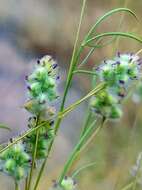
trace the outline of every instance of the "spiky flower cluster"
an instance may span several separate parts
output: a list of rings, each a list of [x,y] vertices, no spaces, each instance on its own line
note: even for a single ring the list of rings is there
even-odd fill
[[[66,176],[62,181],[60,186],[59,184],[55,182],[54,186],[49,190],[76,190],[76,186],[77,186],[75,181],[70,177],[68,177]]]
[[[29,154],[26,153],[25,148],[22,144],[18,143],[6,150],[2,153],[0,155],[0,167],[1,171],[2,171],[7,174],[11,176],[16,180],[19,180],[27,176],[28,171],[30,167],[30,163],[31,159],[29,155]]]
[[[54,136],[54,132],[53,128],[51,128],[52,121],[49,123],[51,123],[50,125],[48,124],[49,125],[46,124],[39,129],[38,140],[36,156],[36,160],[44,159],[47,155],[47,151],[49,143],[50,143]],[[26,148],[26,152],[32,157],[33,151],[35,149],[36,139],[36,131],[34,131],[34,132],[28,135],[24,140],[25,148]],[[31,118],[30,121],[28,121],[30,122],[28,126],[31,127],[32,127],[31,124],[35,124],[35,120],[34,119],[35,118]],[[34,121],[31,121],[32,120],[34,120]]]
[[[44,57],[37,61],[37,64],[33,73],[28,76],[26,76],[26,80],[28,85],[28,94],[29,100],[25,106],[26,109],[34,114],[38,114],[43,110],[45,109],[47,104],[49,105],[53,100],[57,99],[58,95],[57,90],[57,81],[59,78],[59,76],[57,74],[57,63],[53,60],[51,56],[44,56]]]
[[[123,54],[118,53],[116,57],[115,57],[111,60],[106,60],[96,69],[94,69],[95,73],[96,73],[94,77],[97,82],[105,82],[106,84],[106,88],[91,99],[91,106],[95,111],[97,113],[105,117],[114,119],[115,118],[120,118],[122,114],[121,105],[122,100],[124,99],[128,92],[128,91],[132,84],[132,81],[139,79],[140,75],[140,67],[142,62],[140,58],[136,55],[131,53]]]
[[[55,109],[49,104],[58,97],[57,92],[56,86],[57,86],[56,81],[59,77],[57,75],[57,65],[55,61],[49,56],[44,56],[42,59],[38,60],[37,64],[33,73],[25,78],[28,84],[28,95],[29,99],[25,106],[26,109],[31,112],[34,116],[30,117],[28,123],[28,127],[33,128],[42,123],[42,127],[40,127],[37,140],[37,131],[32,132],[23,139],[18,143],[12,146],[5,151],[0,155],[0,167],[1,171],[13,177],[17,180],[19,180],[27,176],[33,160],[32,159],[35,148],[37,148],[35,161],[39,160],[44,159],[47,155],[48,146],[54,136],[54,130],[50,127],[54,122],[51,117],[55,114]],[[36,141],[37,143],[37,147],[35,147]],[[45,123],[43,126],[43,122]]]

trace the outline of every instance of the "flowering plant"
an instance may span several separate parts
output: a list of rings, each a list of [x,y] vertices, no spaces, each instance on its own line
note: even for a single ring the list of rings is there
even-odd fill
[[[78,188],[75,180],[76,176],[81,170],[81,167],[68,176],[67,175],[72,165],[81,151],[89,145],[92,140],[99,132],[103,127],[105,122],[110,119],[118,119],[123,115],[122,106],[123,101],[129,93],[135,82],[140,81],[141,75],[141,65],[142,61],[137,53],[119,53],[111,59],[104,60],[99,66],[89,71],[87,70],[80,69],[83,65],[87,63],[91,54],[93,54],[95,49],[104,47],[106,44],[101,44],[101,39],[108,36],[115,37],[113,40],[118,36],[133,39],[141,43],[142,43],[142,39],[131,33],[119,32],[109,32],[98,34],[96,31],[97,27],[107,18],[116,13],[124,12],[129,14],[136,18],[136,16],[129,8],[118,8],[110,11],[97,20],[80,44],[78,42],[86,1],[87,0],[83,0],[81,14],[75,43],[65,87],[64,93],[62,99],[59,112],[58,113],[54,107],[55,101],[59,100],[58,86],[59,76],[57,63],[51,56],[47,55],[38,60],[32,73],[26,77],[28,99],[24,106],[25,108],[31,115],[28,120],[28,127],[26,132],[20,136],[14,139],[6,146],[2,145],[0,152],[0,170],[4,173],[12,176],[15,182],[15,190],[19,190],[21,179],[25,182],[24,190],[36,190],[38,186],[56,137],[63,117],[74,109],[80,104],[89,98],[89,106],[88,115],[93,114],[95,115],[94,119],[89,122],[89,117],[88,117],[82,130],[78,141],[64,166],[64,167],[59,177],[50,189],[51,190],[75,190]],[[79,74],[91,74],[93,82],[92,90],[85,96],[66,108],[65,107],[66,98],[69,92],[69,88],[72,82],[74,75]],[[80,63],[80,59],[81,55],[86,47],[90,48],[89,52]],[[37,178],[33,180],[33,174],[36,170],[38,166]],[[98,118],[97,115],[101,116],[101,123]],[[112,40],[106,43],[109,44]]]

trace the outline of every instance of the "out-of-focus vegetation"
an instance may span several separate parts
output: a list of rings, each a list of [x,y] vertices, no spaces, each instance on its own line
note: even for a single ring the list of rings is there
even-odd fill
[[[4,122],[8,122],[13,130],[12,134],[5,131],[1,133],[1,141],[5,141],[8,138],[22,131],[26,124],[26,114],[21,107],[24,101],[24,82],[23,84],[24,75],[30,70],[31,64],[28,64],[29,60],[45,54],[52,54],[59,62],[63,70],[61,89],[61,93],[65,78],[66,71],[68,67],[80,11],[80,7],[81,1],[61,0],[39,0],[41,1],[29,0],[20,1],[12,0],[1,1],[0,12],[0,93],[0,120]],[[138,105],[129,102],[129,99],[125,104],[124,115],[121,121],[110,122],[106,124],[107,126],[93,142],[87,151],[83,151],[81,155],[81,161],[77,161],[74,167],[78,167],[87,163],[96,162],[95,166],[86,170],[82,171],[78,177],[79,190],[101,190],[105,188],[107,190],[118,190],[131,179],[130,170],[135,163],[138,155],[142,150],[142,121],[141,117],[142,109],[142,103]],[[142,4],[141,0],[134,1],[130,0],[88,0],[87,4],[86,13],[84,18],[81,37],[88,31],[88,27],[100,16],[109,10],[118,7],[127,7],[133,10],[137,15],[139,19],[138,24],[130,15],[116,15],[111,18],[100,27],[98,31],[117,31],[115,30],[137,32],[141,37],[142,19],[142,11],[141,13]],[[80,109],[68,116],[63,123],[63,127],[55,144],[55,148],[53,153],[54,159],[50,160],[43,179],[40,184],[42,190],[47,190],[51,183],[52,179],[55,179],[61,170],[68,153],[71,149],[77,139],[77,135],[82,125],[84,118],[84,111],[87,105],[83,105]],[[101,60],[112,56],[118,51],[135,52],[142,48],[140,45],[133,41],[125,39],[119,39],[106,47],[95,51],[86,67],[89,68],[100,63]],[[90,88],[89,84],[90,77],[79,75],[75,77],[75,81],[72,86],[72,90],[68,102],[73,102],[81,96]],[[0,177],[4,180],[0,180],[1,185],[7,190],[11,190],[11,180],[3,176]],[[122,19],[122,23],[121,28],[119,25],[120,19]],[[51,176],[47,178],[47,173]]]

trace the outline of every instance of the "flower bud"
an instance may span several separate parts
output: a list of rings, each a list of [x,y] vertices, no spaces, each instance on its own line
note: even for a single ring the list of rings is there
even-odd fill
[[[61,185],[62,186],[64,190],[75,190],[76,186],[76,184],[72,178],[70,177],[66,177],[62,180]]]
[[[29,159],[30,161],[30,156],[25,152],[24,147],[22,144],[18,143],[19,144],[16,144],[6,150],[1,154],[0,155],[0,162],[2,163],[1,166],[1,170],[5,173],[11,176],[17,180],[19,180],[27,176],[27,173],[30,168]]]
[[[136,55],[130,53],[128,54],[122,54],[118,53],[118,55],[111,60],[106,60],[96,69],[96,73],[95,78],[96,83],[103,82],[107,83],[106,84],[106,88],[100,92],[94,97],[92,98],[90,103],[92,110],[93,110],[98,114],[103,116],[107,118],[113,118],[111,119],[120,118],[122,115],[122,111],[120,107],[121,101],[125,98],[128,93],[129,88],[133,85],[133,81],[138,79],[140,76],[140,71],[141,59]]]
[[[68,177],[66,176],[62,181],[60,186],[58,183],[57,184],[55,180],[53,187],[49,189],[52,190],[76,190],[76,184],[74,180],[70,177]]]
[[[32,74],[31,74],[27,77],[28,92],[28,96],[29,100],[27,102],[24,107],[30,112],[36,115],[38,115],[42,112],[45,111],[46,104],[50,104],[50,103],[58,98],[57,87],[57,80],[56,80],[58,75],[57,70],[57,63],[50,57],[52,56],[45,56],[39,60],[38,61],[38,65],[36,65],[35,69]]]
[[[15,160],[12,159],[8,159],[5,163],[4,168],[6,171],[10,173],[15,171],[16,165],[16,164]]]

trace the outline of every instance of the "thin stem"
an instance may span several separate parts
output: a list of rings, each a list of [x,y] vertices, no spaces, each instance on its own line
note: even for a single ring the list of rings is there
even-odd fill
[[[129,33],[121,32],[105,32],[107,33],[102,33],[95,36],[96,37],[91,38],[82,44],[83,48],[85,46],[90,46],[91,48],[91,43],[90,45],[91,42],[103,37],[112,36],[117,36],[126,37],[139,41],[141,43],[142,43],[142,39],[136,36]],[[92,47],[94,46],[93,44]]]
[[[136,178],[133,183],[132,190],[135,190],[137,185],[137,178]]]
[[[88,54],[87,55],[82,61],[79,65],[79,67],[86,64],[89,58],[92,54],[96,48],[97,47],[92,47]]]
[[[39,171],[35,184],[33,190],[36,190],[38,186],[40,180],[42,176],[42,174],[44,170],[48,157],[49,154],[48,154],[43,163]]]
[[[86,36],[85,40],[87,40],[93,33],[94,35],[94,33],[96,29],[103,20],[104,22],[104,19],[110,16],[115,13],[122,11],[127,11],[131,14],[138,20],[136,15],[129,9],[125,8],[117,8],[119,9],[114,9],[108,12],[98,19],[96,23],[94,23],[96,24],[91,27],[93,28],[91,28]]]
[[[99,85],[84,97],[70,106],[62,112],[59,114],[59,118],[62,118],[63,117],[68,113],[74,109],[74,108],[85,100],[101,90],[105,87],[105,84],[100,84],[102,85]],[[36,190],[36,189],[38,185],[43,172],[45,166],[50,152],[56,135],[56,131],[55,133],[55,136],[54,137],[49,145],[47,156],[44,161],[42,165],[38,174],[38,175],[34,188],[34,190]]]
[[[106,87],[106,84],[104,83],[100,83],[102,84],[99,84],[96,88],[92,90],[86,95],[82,98],[71,105],[63,111],[60,113],[59,112],[59,117],[63,117],[74,109],[80,104],[87,99],[96,94]]]
[[[42,123],[37,126],[38,127],[32,128],[30,129],[21,136],[17,138],[11,143],[7,145],[7,146],[0,150],[0,154],[11,147],[12,146],[24,138],[28,135],[37,130],[41,127],[45,125],[46,124],[50,124],[48,123],[50,122],[46,121]]]
[[[87,116],[85,120],[84,126],[83,126],[80,137],[82,137],[84,134],[89,125],[88,125],[92,115],[92,112],[91,114],[89,107],[87,111]]]
[[[73,162],[76,157],[76,153],[77,155],[84,142],[92,130],[94,126],[95,122],[93,122],[91,126],[87,129],[85,133],[79,141],[75,147],[66,163],[65,162],[64,168],[59,178],[59,183],[60,185],[62,181],[66,174],[70,168]]]
[[[77,170],[72,174],[72,177],[73,179],[76,178],[77,175],[82,171],[90,167],[96,166],[94,165],[97,163],[94,162],[92,163],[90,163],[84,166],[83,166]]]
[[[133,182],[130,183],[126,185],[126,186],[121,189],[122,190],[128,190],[133,186]]]
[[[26,177],[25,182],[25,190],[28,190],[28,177]]]
[[[83,74],[86,74],[95,75],[97,74],[93,71],[81,70],[76,70],[72,73],[77,74],[75,73],[79,74],[77,73],[81,74],[79,73]]]
[[[35,146],[33,150],[32,160],[32,164],[29,176],[29,179],[27,189],[30,190],[30,188],[32,180],[33,173],[36,159],[38,145],[39,135],[40,130],[39,132],[40,129],[39,128],[36,132],[36,135]],[[38,126],[39,120],[39,116],[37,116],[37,119],[35,127]]]
[[[98,44],[103,40],[101,38],[96,41],[96,45],[95,43],[94,46],[93,46],[85,57],[79,65],[78,68],[86,64],[88,60],[95,50],[97,48],[101,48],[106,46],[107,45],[108,45],[113,42],[116,38],[117,37],[113,36],[115,37],[105,43],[101,45]],[[89,36],[86,36],[82,43],[83,44],[84,44],[88,37]]]
[[[118,31],[121,27],[121,31],[123,29],[123,25],[122,24],[125,17],[125,14],[122,14],[120,18],[119,26],[118,27]],[[118,37],[117,36],[116,41],[113,47],[114,51],[114,53],[117,49],[119,45],[120,39],[120,37]],[[125,0],[123,1],[124,3],[123,7],[127,7],[128,5],[128,1],[130,0]]]
[[[19,190],[19,185],[17,181],[15,179],[15,190]]]
[[[87,141],[86,141],[80,149],[80,151],[78,153],[80,156],[81,154],[92,141],[98,134],[101,130],[103,127],[106,120],[106,119],[104,116],[101,123],[99,126],[99,127],[96,128],[91,137],[91,134],[89,138]],[[74,160],[75,162],[76,157]],[[78,156],[77,154],[76,158]]]
[[[142,51],[142,49],[138,50],[140,51],[137,51],[135,55],[139,55]]]
[[[92,137],[91,135],[87,142],[83,145],[80,151],[81,153],[85,148],[86,150],[86,148],[92,141],[100,131],[103,127],[106,120],[105,116],[102,120],[102,121],[99,127],[97,127],[93,134],[92,133]]]
[[[75,67],[75,65],[76,65],[80,54],[83,48],[84,47],[80,47],[78,51],[77,50],[77,44],[79,39],[80,31],[81,27],[84,14],[86,3],[87,0],[83,0],[81,11],[79,24],[78,27],[75,41],[72,55],[71,59],[70,66],[68,73],[67,80],[65,87],[64,93],[60,109],[60,112],[63,111],[66,99],[67,94],[72,80],[73,75],[73,71]],[[55,132],[56,134],[60,125],[61,119],[61,118],[58,118],[55,125]]]
[[[73,75],[73,71],[75,67],[75,65],[76,65],[80,54],[83,49],[83,47],[80,47],[79,51],[77,53],[77,46],[79,38],[80,32],[81,27],[84,14],[86,3],[87,0],[83,0],[82,5],[80,17],[80,19],[78,27],[75,41],[73,51],[71,60],[70,65],[69,71],[68,73],[67,80],[65,88],[63,97],[62,102],[60,108],[60,112],[62,112],[64,108],[65,103],[67,94],[72,80]],[[45,167],[48,156],[52,148],[52,146],[54,142],[54,137],[49,146],[49,147],[47,156],[44,161],[39,172],[39,175],[38,175],[34,189],[35,190],[36,190],[37,187],[40,179],[42,175],[44,168]],[[55,124],[55,135],[57,134],[62,118],[60,117],[58,117]]]
[[[84,97],[67,108],[63,111],[64,112],[59,113],[58,118],[62,118],[63,117],[68,113],[74,109],[74,108],[80,104],[85,100],[93,95],[97,93],[104,88],[105,88],[106,85],[103,83],[99,85],[97,87],[91,91]],[[49,143],[48,153],[47,151],[47,156],[44,161],[42,165],[38,174],[36,182],[34,188],[34,190],[36,190],[36,189],[38,185],[43,172],[45,166],[50,152],[53,144],[54,142],[55,136],[56,138],[56,132],[58,131],[55,131],[55,135],[52,140],[50,144]]]

